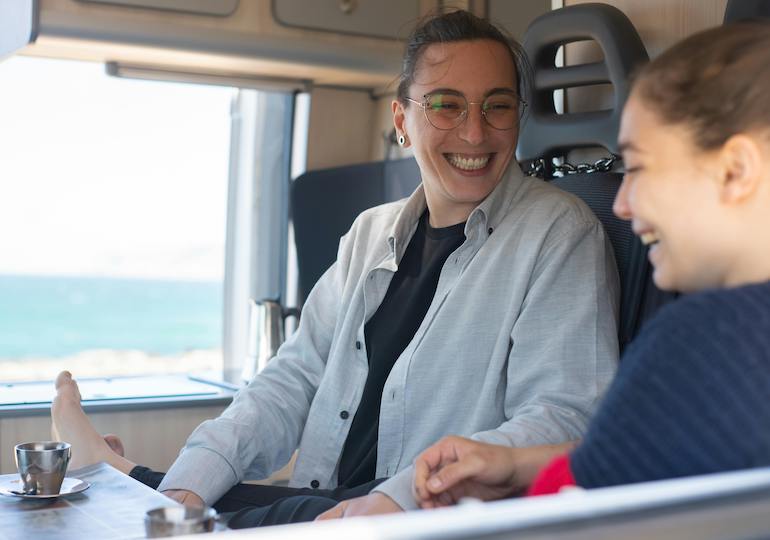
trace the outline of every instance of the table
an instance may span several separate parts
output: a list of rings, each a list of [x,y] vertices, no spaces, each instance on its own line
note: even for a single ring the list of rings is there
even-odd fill
[[[145,538],[143,517],[147,510],[161,506],[172,506],[177,504],[161,494],[104,463],[100,463],[73,471],[67,474],[90,482],[92,486],[84,492],[64,498],[37,500],[0,496],[0,540],[32,539],[39,540],[62,540],[95,538],[107,540]],[[2,479],[18,475],[1,475]]]

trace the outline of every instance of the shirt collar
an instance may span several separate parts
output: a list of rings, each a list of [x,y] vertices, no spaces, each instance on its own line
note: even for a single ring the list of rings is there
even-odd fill
[[[496,228],[506,215],[516,193],[523,184],[524,176],[517,161],[512,159],[501,181],[489,195],[471,212],[466,223],[465,232],[466,237],[470,236],[471,231],[481,229],[486,235],[488,230]],[[388,239],[391,254],[397,262],[401,257],[417,226],[420,217],[427,207],[423,186],[421,183],[407,200],[391,229]]]

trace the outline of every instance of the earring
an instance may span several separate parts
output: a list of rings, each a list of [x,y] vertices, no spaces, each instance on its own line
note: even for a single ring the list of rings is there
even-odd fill
[[[404,135],[402,134],[398,136],[397,141],[400,146],[404,146],[406,142],[406,139]]]

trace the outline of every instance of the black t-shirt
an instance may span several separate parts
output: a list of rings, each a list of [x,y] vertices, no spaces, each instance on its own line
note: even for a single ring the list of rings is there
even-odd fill
[[[346,441],[339,466],[338,481],[340,486],[354,487],[375,479],[380,408],[383,389],[388,376],[395,362],[413,338],[426,314],[434,296],[442,267],[447,259],[465,240],[464,231],[465,223],[437,229],[429,226],[427,210],[422,216],[379,308],[365,325],[365,338],[369,370],[362,397]]]

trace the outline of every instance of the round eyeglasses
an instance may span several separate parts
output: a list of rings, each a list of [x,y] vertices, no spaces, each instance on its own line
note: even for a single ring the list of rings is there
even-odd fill
[[[467,117],[470,105],[480,105],[482,115],[488,125],[497,130],[510,130],[517,126],[527,103],[512,92],[496,92],[488,96],[481,102],[469,102],[463,94],[447,92],[424,94],[422,102],[406,97],[406,100],[419,106],[423,109],[427,121],[434,127],[440,130],[451,130],[463,123]]]

